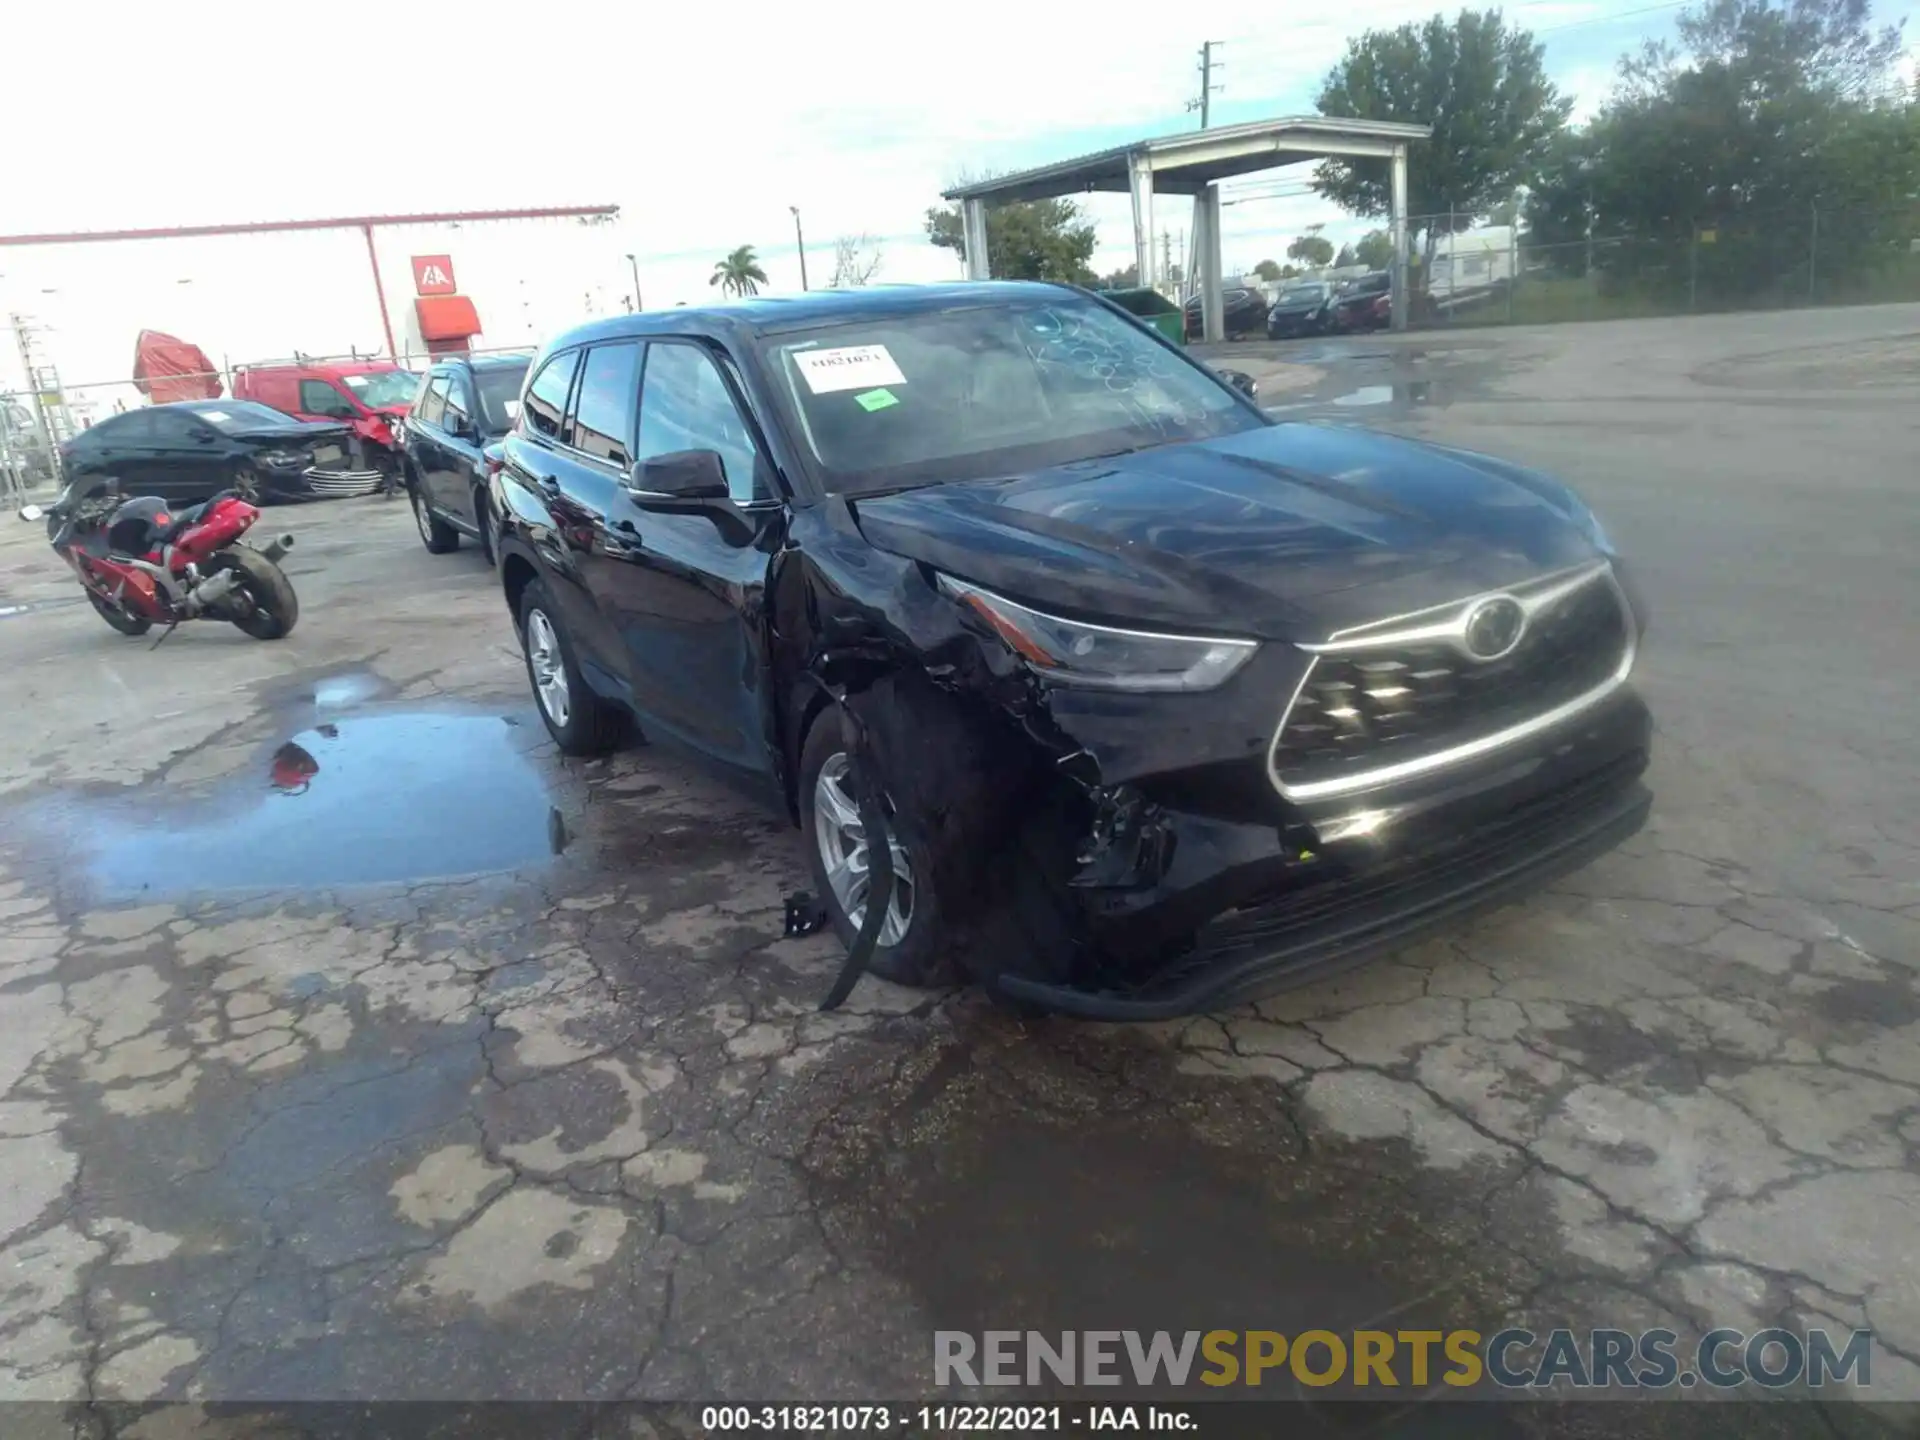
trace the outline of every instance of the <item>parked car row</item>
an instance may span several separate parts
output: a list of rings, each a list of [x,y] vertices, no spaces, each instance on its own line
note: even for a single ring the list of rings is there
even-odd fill
[[[1301,281],[1282,288],[1266,320],[1266,335],[1274,340],[1299,336],[1350,333],[1386,328],[1391,322],[1391,276],[1386,272],[1375,272],[1338,285],[1323,281]]]
[[[407,481],[427,549],[442,553],[470,535],[493,564],[541,718],[564,753],[600,753],[633,736],[684,752],[758,790],[802,830],[819,905],[858,965],[908,984],[967,974],[1013,1005],[1123,1021],[1206,1011],[1328,972],[1566,873],[1642,825],[1651,720],[1629,683],[1645,612],[1603,529],[1559,482],[1503,462],[1358,429],[1276,421],[1245,393],[1115,305],[1064,286],[987,283],[827,293],[596,320],[555,337],[531,362],[443,360],[427,372],[403,430]]]
[[[1261,335],[1274,339],[1385,329],[1391,322],[1391,276],[1383,270],[1341,283],[1304,279],[1284,285],[1270,306],[1259,289],[1245,286],[1227,288],[1222,292],[1224,335],[1229,340]],[[1188,299],[1182,312],[1186,340],[1200,340],[1204,331],[1200,296]]]

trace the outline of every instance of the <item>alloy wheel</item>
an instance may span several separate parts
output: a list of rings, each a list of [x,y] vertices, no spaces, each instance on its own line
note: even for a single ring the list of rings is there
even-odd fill
[[[409,487],[410,500],[417,528],[424,542],[430,546],[432,542],[431,523],[418,489]]]
[[[535,609],[528,613],[526,624],[527,655],[535,689],[543,710],[554,725],[563,728],[568,724],[571,714],[569,683],[557,633],[552,623],[542,611]]]
[[[845,752],[836,752],[821,767],[814,790],[814,831],[828,883],[848,920],[857,929],[864,924],[870,882],[868,839],[858,806],[848,789],[850,762]],[[880,946],[895,947],[904,939],[912,920],[915,889],[913,872],[906,852],[891,831],[887,837],[894,876],[893,889],[879,935]]]

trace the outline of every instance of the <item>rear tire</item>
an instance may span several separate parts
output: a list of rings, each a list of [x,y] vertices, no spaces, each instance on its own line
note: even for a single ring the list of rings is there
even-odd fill
[[[549,594],[540,580],[533,580],[522,593],[519,626],[530,684],[544,724],[563,754],[582,757],[602,755],[618,747],[628,729],[627,713],[592,690],[582,675],[572,645]]]
[[[216,556],[215,572],[231,568],[245,572],[239,588],[246,613],[230,621],[244,633],[255,639],[266,641],[283,639],[295,627],[299,613],[297,597],[290,582],[277,564],[262,554],[246,547],[236,546]]]
[[[459,533],[433,512],[425,499],[421,486],[416,479],[407,485],[407,489],[417,528],[427,552],[437,555],[457,551],[460,540]]]
[[[149,620],[129,614],[90,591],[87,598],[95,610],[109,626],[123,635],[137,637],[145,634],[152,628]]]

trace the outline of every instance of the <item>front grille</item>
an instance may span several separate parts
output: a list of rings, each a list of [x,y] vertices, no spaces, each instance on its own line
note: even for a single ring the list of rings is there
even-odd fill
[[[1316,656],[1274,742],[1271,772],[1284,788],[1344,780],[1378,767],[1417,759],[1479,740],[1568,704],[1603,687],[1617,675],[1632,646],[1631,622],[1608,572],[1601,570],[1576,588],[1544,600],[1530,615],[1523,641],[1509,655],[1494,661],[1475,660],[1449,639],[1421,639],[1336,650]],[[1471,600],[1453,609],[1457,615],[1471,607]]]
[[[313,493],[325,497],[346,497],[368,495],[380,488],[383,482],[383,474],[374,470],[329,470],[311,469],[306,472],[305,477]]]

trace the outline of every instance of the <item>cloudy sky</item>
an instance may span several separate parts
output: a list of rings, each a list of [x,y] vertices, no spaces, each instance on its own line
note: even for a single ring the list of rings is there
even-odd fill
[[[791,206],[801,209],[814,284],[831,272],[833,237],[860,232],[879,238],[883,280],[955,277],[959,262],[925,243],[921,221],[943,186],[969,170],[1017,168],[1191,126],[1199,42],[1222,41],[1215,124],[1310,111],[1317,84],[1354,32],[1427,16],[1434,0],[1295,0],[1258,10],[1201,0],[1174,7],[1050,6],[994,0],[908,11],[883,6],[538,4],[311,6],[269,3],[139,7],[76,2],[18,8],[8,19],[9,122],[37,116],[38,139],[1,127],[10,173],[0,230],[16,233],[357,214],[588,203],[620,206],[614,226],[469,227],[461,234],[388,231],[380,258],[391,301],[407,303],[409,253],[451,251],[494,339],[516,341],[594,310],[617,309],[632,286],[633,253],[647,307],[707,299],[713,259],[742,242],[756,246],[775,290],[800,284]],[[376,346],[382,335],[359,235],[49,248],[0,249],[0,304],[35,316],[70,382],[122,374],[138,327],[181,327],[217,357]],[[1530,0],[1507,9],[1544,41],[1553,73],[1586,113],[1603,100],[1617,56],[1644,38],[1669,33],[1679,5],[1635,0]],[[1225,263],[1247,268],[1315,221],[1341,240],[1364,229],[1310,196],[1297,170],[1250,187],[1226,210]],[[1125,198],[1094,198],[1103,270],[1132,258]],[[1914,0],[1881,0],[1883,19],[1898,19]]]

